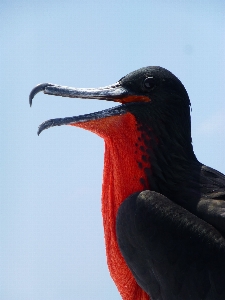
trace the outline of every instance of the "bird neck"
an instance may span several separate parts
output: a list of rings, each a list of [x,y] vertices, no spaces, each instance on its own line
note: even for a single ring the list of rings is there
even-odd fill
[[[147,160],[150,164],[150,169],[146,168],[143,168],[143,173],[145,173],[147,178],[145,185],[150,187],[150,189],[163,194],[173,200],[172,196],[176,195],[175,191],[179,185],[184,183],[192,177],[191,170],[196,169],[197,173],[200,164],[197,160],[192,147],[190,109],[188,102],[183,108],[183,103],[181,103],[176,99],[176,105],[173,105],[173,109],[169,108],[168,109],[158,110],[158,106],[154,107],[155,103],[143,105],[144,109],[138,110],[134,108],[132,112],[137,122],[137,129],[141,134],[141,139],[139,148],[142,152],[142,162]]]
[[[188,164],[188,162],[195,159],[191,144],[186,142],[187,136],[180,138],[176,133],[174,128],[167,127],[163,124],[157,123],[143,117],[140,119],[130,112],[124,114],[86,122],[73,124],[76,126],[84,128],[95,133],[104,138],[105,142],[105,148],[104,169],[102,191],[102,210],[107,260],[110,273],[123,299],[128,300],[136,299],[139,300],[148,300],[149,296],[139,287],[127,266],[125,261],[122,256],[118,246],[116,234],[116,217],[118,209],[123,201],[131,194],[148,189],[160,192],[167,196],[172,188],[185,178],[185,169]],[[170,187],[166,191],[165,186]]]

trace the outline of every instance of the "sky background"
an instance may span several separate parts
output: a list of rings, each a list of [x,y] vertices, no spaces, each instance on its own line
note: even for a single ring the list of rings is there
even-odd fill
[[[133,70],[150,65],[157,65],[167,68],[181,80],[189,93],[192,105],[192,134],[195,153],[201,162],[225,173],[225,160],[224,156],[225,142],[225,4],[225,0],[155,1],[150,0],[142,1],[127,0],[48,1],[12,1],[0,0],[0,53],[1,157],[0,258],[0,299],[5,300],[95,300],[104,299],[115,300],[121,298],[108,272],[106,261],[101,212],[101,192],[104,146],[103,140],[90,132],[71,126],[56,127],[45,131],[38,137],[36,133],[39,124],[50,118],[65,117],[89,113],[114,106],[108,101],[70,99],[39,94],[35,98],[31,109],[28,104],[28,97],[31,90],[38,83],[47,82],[76,87],[97,87],[111,84]]]

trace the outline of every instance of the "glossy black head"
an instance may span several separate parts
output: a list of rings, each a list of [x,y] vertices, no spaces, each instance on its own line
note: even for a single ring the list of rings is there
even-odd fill
[[[145,125],[148,124],[155,129],[159,136],[164,134],[171,138],[171,142],[174,139],[180,143],[188,145],[192,148],[191,143],[191,133],[190,110],[190,101],[186,90],[180,80],[168,70],[160,67],[145,67],[128,74],[119,81],[120,85],[131,94],[147,97],[150,101],[144,102],[139,101],[138,106],[130,106],[128,109],[135,115],[137,120]]]
[[[145,67],[132,72],[120,79],[119,83],[122,84],[120,85],[134,94],[148,96],[152,100],[160,99],[159,106],[163,101],[167,101],[168,99],[172,100],[173,95],[178,101],[179,98],[184,105],[191,105],[189,100],[188,95],[183,85],[179,79],[169,71],[161,67],[153,67]]]

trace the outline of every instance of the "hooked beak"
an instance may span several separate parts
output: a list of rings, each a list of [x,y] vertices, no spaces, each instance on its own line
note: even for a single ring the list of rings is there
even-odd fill
[[[127,98],[126,97],[131,95],[131,94],[128,90],[121,86],[119,82],[115,83],[115,84],[103,87],[97,88],[75,88],[47,83],[40,84],[35,87],[31,92],[29,98],[30,107],[32,105],[32,101],[34,97],[37,93],[42,91],[46,94],[57,96],[68,97],[72,98],[95,99],[105,100],[124,103],[129,101],[122,101]]]
[[[122,86],[120,82],[116,82],[115,84],[103,87],[97,88],[75,88],[47,83],[39,84],[30,92],[29,101],[31,107],[32,101],[35,95],[41,91],[47,94],[57,96],[68,97],[72,98],[95,99],[105,100],[110,101],[119,102],[126,105],[119,106],[109,109],[81,116],[76,116],[72,117],[62,118],[53,119],[46,121],[40,125],[38,131],[38,135],[45,129],[55,126],[59,126],[63,125],[74,124],[80,122],[87,122],[93,120],[109,117],[115,115],[120,115],[126,113],[126,106],[135,102],[149,102],[150,100],[148,96],[138,95],[134,93]]]

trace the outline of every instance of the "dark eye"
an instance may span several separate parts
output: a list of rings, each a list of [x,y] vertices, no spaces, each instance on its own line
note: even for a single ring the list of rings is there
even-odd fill
[[[155,81],[153,77],[148,77],[146,78],[145,78],[143,82],[143,86],[147,89],[152,89],[155,85]]]

